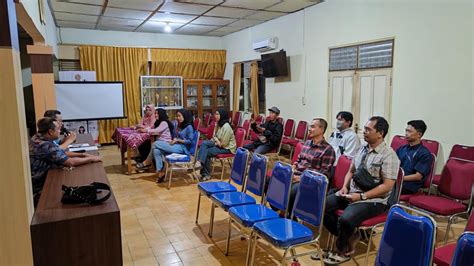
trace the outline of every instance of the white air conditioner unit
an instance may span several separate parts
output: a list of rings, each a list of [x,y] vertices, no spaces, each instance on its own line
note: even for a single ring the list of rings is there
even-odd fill
[[[253,42],[252,46],[253,50],[260,53],[276,49],[277,47],[277,43],[278,39],[277,37],[273,37],[271,38],[270,38]]]

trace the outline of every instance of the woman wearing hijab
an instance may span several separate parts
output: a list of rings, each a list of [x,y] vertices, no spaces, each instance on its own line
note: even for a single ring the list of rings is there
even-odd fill
[[[169,142],[173,139],[174,126],[169,120],[166,110],[159,108],[155,113],[156,119],[154,123],[153,128],[146,129],[146,128],[139,129],[139,132],[145,133],[149,133],[154,136],[156,136],[156,140],[159,141],[159,140]],[[151,151],[151,143],[147,141],[139,146],[138,149],[140,153],[140,162],[142,163],[137,163],[136,167],[142,170],[150,167],[152,163],[153,155]]]
[[[154,105],[150,104],[151,105],[146,105],[145,110],[144,116],[138,125],[130,127],[133,129],[138,129],[143,128],[147,129],[152,128],[156,119],[155,116],[155,109]]]
[[[197,169],[201,168],[200,173],[201,177],[199,178],[204,181],[210,179],[211,169],[211,159],[219,154],[235,153],[236,149],[236,142],[233,130],[229,122],[229,117],[228,112],[224,109],[220,109],[215,112],[214,118],[216,122],[216,126],[214,130],[213,138],[211,140],[205,141],[201,144],[201,147],[197,156],[195,167]]]
[[[152,146],[153,157],[155,161],[155,165],[157,173],[158,173],[157,182],[160,183],[164,180],[165,174],[163,170],[163,158],[162,156],[174,153],[181,154],[190,155],[190,150],[193,144],[195,130],[193,124],[193,118],[191,112],[184,109],[182,109],[177,112],[178,127],[178,131],[177,135],[170,142],[166,141],[159,140],[154,142]]]

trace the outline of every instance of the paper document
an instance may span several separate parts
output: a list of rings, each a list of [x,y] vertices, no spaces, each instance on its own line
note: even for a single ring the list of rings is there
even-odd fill
[[[89,146],[87,147],[82,147],[74,148],[70,148],[69,151],[74,152],[80,151],[82,150],[87,151],[91,151],[98,150],[98,147],[96,146]]]
[[[67,147],[70,148],[77,148],[83,147],[87,147],[91,146],[87,143],[74,143],[76,144],[71,144]]]

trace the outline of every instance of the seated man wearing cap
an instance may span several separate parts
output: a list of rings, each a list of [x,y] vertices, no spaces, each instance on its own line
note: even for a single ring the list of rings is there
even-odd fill
[[[283,125],[278,121],[278,117],[280,113],[280,111],[277,107],[273,107],[269,109],[269,118],[263,125],[258,125],[254,122],[252,122],[251,127],[257,134],[261,134],[258,139],[252,143],[244,145],[243,147],[249,150],[254,150],[254,152],[261,154],[267,153],[277,148],[280,144],[283,132]]]

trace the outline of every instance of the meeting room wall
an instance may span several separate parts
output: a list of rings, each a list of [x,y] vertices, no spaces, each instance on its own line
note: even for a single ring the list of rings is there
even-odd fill
[[[224,78],[232,80],[233,62],[256,59],[261,55],[252,50],[252,42],[261,38],[277,36],[279,40],[278,49],[285,49],[290,58],[291,72],[291,80],[268,78],[266,82],[266,106],[279,106],[284,117],[309,120],[314,117],[328,117],[328,72],[329,48],[334,47],[389,38],[395,38],[392,89],[391,134],[403,134],[407,121],[413,119],[423,119],[429,125],[425,138],[440,140],[442,147],[441,160],[446,158],[453,144],[458,143],[474,145],[473,92],[473,7],[471,2],[466,0],[448,1],[381,1],[369,0],[363,1],[334,0],[324,2],[291,15],[282,17],[224,37],[224,46],[227,51],[227,66]]]
[[[61,28],[59,35],[62,44],[87,45],[122,46],[131,47],[164,48],[200,49],[223,49],[222,40],[220,37],[197,36],[153,33],[137,32],[104,31],[98,30],[76,29],[70,28]]]

